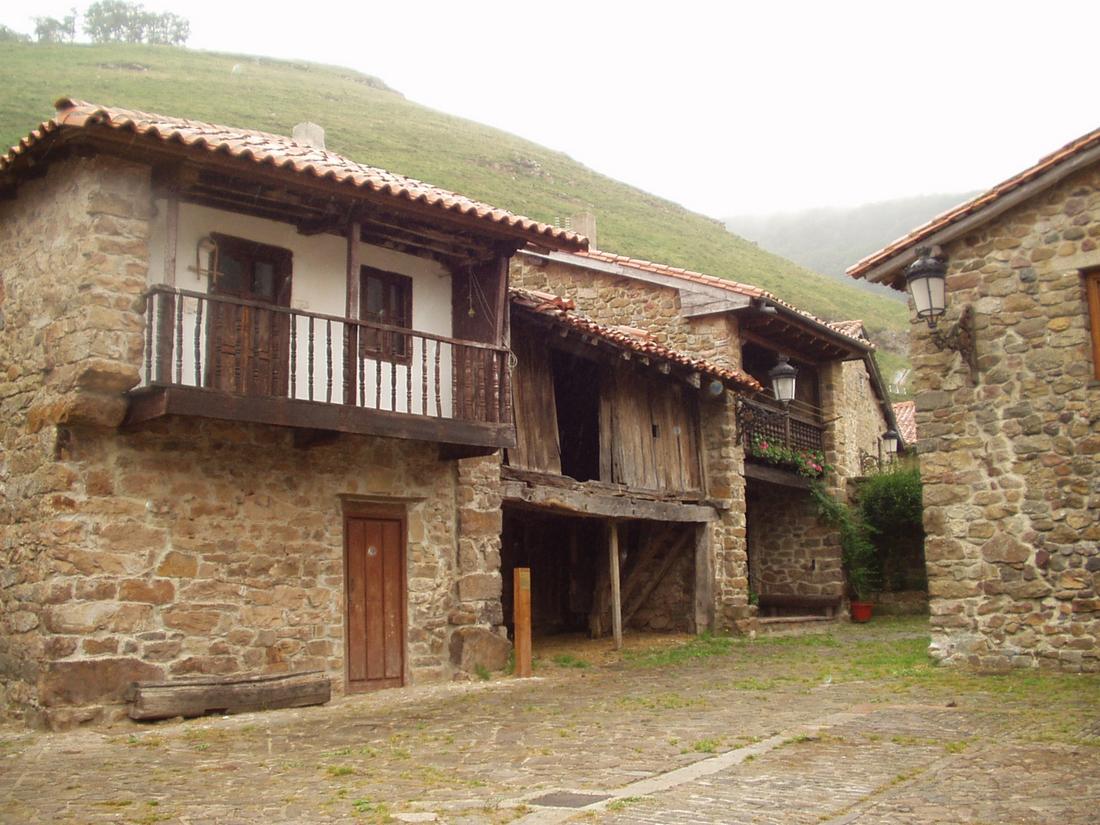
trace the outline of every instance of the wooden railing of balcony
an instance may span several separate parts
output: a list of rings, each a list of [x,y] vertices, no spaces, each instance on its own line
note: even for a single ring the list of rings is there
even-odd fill
[[[144,380],[145,386],[202,388],[235,395],[333,404],[412,416],[507,425],[512,423],[509,352],[506,347],[457,339],[399,327],[158,285],[148,290]]]
[[[798,406],[793,401],[789,409],[784,409],[779,403],[741,398],[738,402],[738,421],[744,447],[749,450],[757,436],[771,443],[797,450],[823,451],[823,429],[817,421],[812,406],[804,404]]]

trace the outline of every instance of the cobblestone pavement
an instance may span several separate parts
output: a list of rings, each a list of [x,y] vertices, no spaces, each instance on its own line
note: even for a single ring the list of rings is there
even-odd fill
[[[923,654],[927,639],[920,623],[910,620],[836,626],[830,634],[745,641],[634,638],[623,655],[611,653],[603,642],[535,646],[542,660],[536,678],[418,687],[338,700],[327,707],[47,734],[0,728],[0,823],[60,822],[301,823],[430,821],[468,823],[595,821],[602,823],[1091,823],[1097,821],[1100,795],[1100,677],[1022,673],[984,677],[932,667]],[[589,794],[586,798],[553,797],[540,805],[535,801],[555,791]]]

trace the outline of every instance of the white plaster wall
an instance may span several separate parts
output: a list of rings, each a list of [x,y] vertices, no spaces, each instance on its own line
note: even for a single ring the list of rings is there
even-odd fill
[[[330,234],[304,236],[288,224],[181,202],[177,229],[175,287],[204,294],[210,290],[207,272],[208,254],[197,255],[199,243],[214,231],[288,249],[293,253],[290,308],[343,318],[345,309],[346,241]],[[451,416],[451,345],[439,344],[439,394],[435,389],[436,341],[414,336],[410,365],[364,359],[362,366],[363,388],[355,403],[370,408],[435,415],[441,407],[444,418]],[[312,381],[309,372],[309,318],[295,315],[291,362],[294,377],[287,394],[298,399],[342,402],[342,396],[344,324],[339,321],[314,320]],[[367,244],[360,244],[359,257],[364,264],[412,278],[413,330],[451,337],[451,277],[446,268],[436,262]],[[173,378],[189,386],[202,385],[202,375],[196,375],[196,333],[200,360],[205,358],[205,324],[196,324],[199,299],[184,299],[181,348],[182,380],[173,369]],[[166,273],[167,202],[157,199],[150,244],[149,285],[170,283]],[[331,352],[332,375],[329,389],[328,348]]]

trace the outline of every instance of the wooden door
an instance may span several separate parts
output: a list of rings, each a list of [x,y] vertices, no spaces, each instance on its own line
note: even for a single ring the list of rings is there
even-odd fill
[[[348,516],[345,521],[347,679],[349,692],[399,686],[404,683],[405,607],[404,519]]]
[[[241,304],[210,301],[208,317],[208,352],[206,384],[216,389],[248,396],[281,396],[287,394],[290,315],[263,306],[289,306],[291,274],[291,254],[289,250],[215,234],[217,251],[211,268],[215,273],[210,286],[210,295],[231,297],[249,303]]]

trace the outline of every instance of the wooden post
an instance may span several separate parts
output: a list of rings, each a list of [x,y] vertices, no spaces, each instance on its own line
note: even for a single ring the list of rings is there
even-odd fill
[[[179,201],[177,193],[173,191],[168,195],[166,205],[166,230],[164,283],[170,286],[176,286],[176,270],[178,238],[179,212]],[[214,276],[212,275],[208,284],[208,290],[213,283]],[[197,266],[201,267],[203,265],[201,261],[196,261]],[[200,277],[202,273],[196,273],[196,277]]]
[[[622,649],[622,613],[620,585],[619,548],[618,522],[611,521],[610,526],[609,556],[610,568],[612,625],[615,650]]]
[[[353,220],[347,225],[346,244],[346,287],[345,318],[360,319],[360,271],[359,248],[361,233],[361,223]],[[343,404],[355,405],[357,397],[357,365],[359,358],[359,329],[356,325],[345,324],[343,363]]]
[[[514,639],[515,661],[515,676],[524,678],[532,676],[531,611],[531,592],[530,569],[515,567],[513,573]]]

